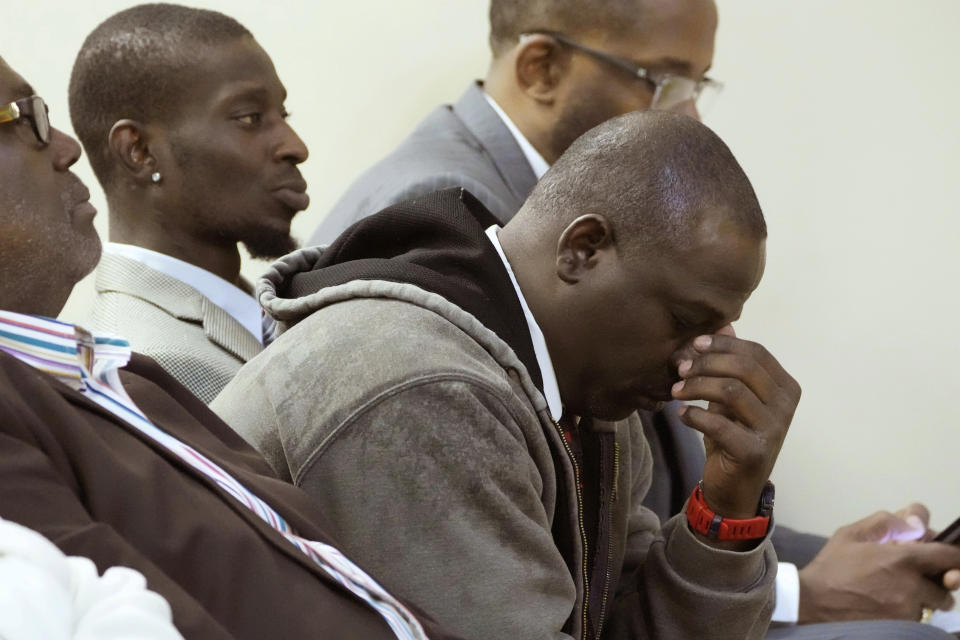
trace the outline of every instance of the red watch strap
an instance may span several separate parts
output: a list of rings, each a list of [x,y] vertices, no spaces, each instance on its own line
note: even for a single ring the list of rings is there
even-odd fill
[[[688,503],[686,514],[688,522],[693,530],[713,540],[745,540],[761,538],[765,536],[769,528],[770,516],[759,516],[748,519],[735,519],[723,518],[711,510],[704,500],[701,487],[697,485],[692,493]]]

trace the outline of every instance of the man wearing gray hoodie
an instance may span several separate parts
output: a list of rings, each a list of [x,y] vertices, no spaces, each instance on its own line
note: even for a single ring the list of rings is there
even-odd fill
[[[447,190],[387,209],[356,224],[327,249],[307,248],[276,263],[258,288],[261,304],[279,321],[284,332],[273,346],[248,364],[213,404],[215,410],[266,455],[280,474],[303,487],[327,510],[346,551],[374,568],[400,595],[420,601],[444,624],[472,638],[762,638],[769,622],[776,561],[770,542],[772,488],[768,480],[801,393],[798,385],[762,346],[736,338],[729,326],[763,276],[766,226],[748,179],[722,141],[697,121],[671,113],[630,113],[602,124],[578,140],[550,170],[515,217],[504,228],[464,189]],[[708,447],[702,480],[682,514],[664,523],[640,504],[650,484],[651,457],[641,426],[651,410],[670,399],[709,401],[709,409],[690,405],[682,413],[683,422],[704,433]]]

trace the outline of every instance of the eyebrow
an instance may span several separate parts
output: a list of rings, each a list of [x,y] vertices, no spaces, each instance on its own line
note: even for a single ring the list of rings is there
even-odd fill
[[[11,102],[35,95],[35,91],[31,85],[25,82],[19,82],[11,89],[11,94],[15,96]]]
[[[236,100],[247,98],[252,98],[262,100],[268,99],[270,95],[270,90],[261,86],[241,86],[235,91],[231,91],[223,97],[222,102],[226,102]],[[281,103],[285,102],[287,98],[287,91],[285,87],[281,87]]]
[[[642,67],[660,70],[667,70],[682,75],[690,74],[691,66],[690,62],[670,57],[664,57],[654,60],[641,62],[633,61],[635,65]]]

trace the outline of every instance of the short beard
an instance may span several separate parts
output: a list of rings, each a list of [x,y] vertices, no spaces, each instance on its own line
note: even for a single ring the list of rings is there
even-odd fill
[[[288,233],[284,233],[268,230],[260,230],[260,233],[253,234],[251,238],[244,239],[240,242],[245,246],[251,257],[258,259],[276,259],[291,253],[299,248],[299,243]]]
[[[549,144],[554,156],[558,158],[572,145],[575,140],[588,131],[615,116],[599,109],[597,105],[587,102],[569,103],[564,111],[560,113],[556,122],[552,129]]]

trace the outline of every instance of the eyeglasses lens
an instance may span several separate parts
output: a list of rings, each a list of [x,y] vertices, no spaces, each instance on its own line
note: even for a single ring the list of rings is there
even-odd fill
[[[44,144],[50,143],[50,134],[51,130],[47,107],[42,98],[35,96],[31,98],[31,103],[33,114],[33,122],[35,127],[35,131],[40,141]]]
[[[658,87],[651,107],[660,110],[679,110],[683,104],[695,100],[697,112],[702,116],[714,105],[722,87],[721,83],[708,79],[698,81],[682,76],[669,76]]]

